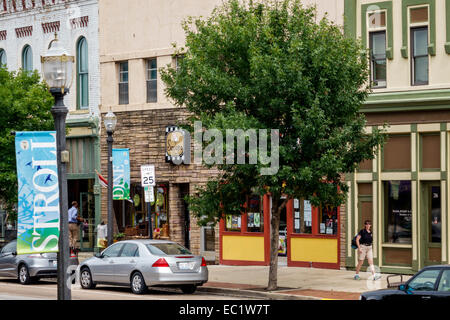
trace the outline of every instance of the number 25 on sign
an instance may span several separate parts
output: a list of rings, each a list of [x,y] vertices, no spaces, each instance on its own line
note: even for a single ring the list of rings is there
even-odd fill
[[[155,186],[156,184],[155,173],[155,169],[154,165],[142,165],[141,168],[141,185],[144,186]]]

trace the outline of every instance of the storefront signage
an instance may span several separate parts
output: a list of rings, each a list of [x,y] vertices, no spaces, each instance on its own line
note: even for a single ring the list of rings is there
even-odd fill
[[[190,136],[188,132],[176,126],[166,126],[166,162],[170,162],[176,165],[185,164],[190,164]]]
[[[145,186],[144,189],[145,202],[148,203],[154,204],[155,200],[154,195],[154,190],[153,186]]]
[[[130,170],[129,149],[112,149],[113,161],[113,200],[126,200],[130,199]]]
[[[18,217],[17,254],[24,254],[58,252],[60,206],[59,201],[59,191],[56,142],[56,131],[48,132],[20,132],[16,133],[15,145],[18,182]]]

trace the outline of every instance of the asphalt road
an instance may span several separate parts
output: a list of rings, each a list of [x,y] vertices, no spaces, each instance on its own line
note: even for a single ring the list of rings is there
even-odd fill
[[[72,300],[241,300],[243,298],[208,294],[199,292],[192,294],[182,294],[180,290],[176,289],[169,289],[161,288],[149,289],[148,293],[141,295],[134,295],[129,288],[99,285],[93,290],[85,290],[78,287],[72,287]],[[55,280],[44,280],[25,286],[20,284],[17,280],[4,278],[0,278],[0,300],[56,300],[57,296],[57,288]]]

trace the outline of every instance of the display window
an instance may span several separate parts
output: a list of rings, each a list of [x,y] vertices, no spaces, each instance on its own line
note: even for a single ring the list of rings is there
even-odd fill
[[[246,211],[247,213],[247,232],[264,232],[264,219],[263,206],[262,197],[258,195],[253,195],[248,198]]]
[[[312,234],[312,208],[311,204],[308,200],[304,200],[294,199],[293,203],[294,211],[293,218],[294,228],[294,233],[303,234]]]
[[[384,181],[385,205],[385,241],[389,243],[412,244],[412,210],[411,187],[411,181]]]
[[[319,214],[319,234],[333,235],[337,235],[338,219],[338,211],[336,207],[325,206],[321,206]]]
[[[241,225],[242,217],[241,215],[237,215],[227,214],[226,217],[226,223],[225,225],[226,231],[236,231],[240,232],[241,230]]]

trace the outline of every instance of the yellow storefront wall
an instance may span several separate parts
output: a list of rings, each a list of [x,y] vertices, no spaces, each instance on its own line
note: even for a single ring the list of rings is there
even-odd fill
[[[222,236],[222,260],[229,260],[252,261],[264,262],[264,237],[244,236]]]
[[[291,261],[307,262],[330,263],[338,263],[338,239],[298,238],[291,238],[291,244],[290,248],[291,252]]]

